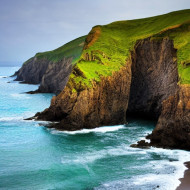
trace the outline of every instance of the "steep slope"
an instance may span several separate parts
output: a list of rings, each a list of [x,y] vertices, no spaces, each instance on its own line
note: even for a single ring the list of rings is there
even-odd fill
[[[94,83],[93,88],[81,90],[77,94],[74,90],[73,92],[70,87],[66,86],[64,90],[56,97],[52,99],[50,108],[41,113],[37,114],[38,119],[41,120],[61,121],[60,123],[55,125],[54,127],[64,130],[75,130],[85,128],[93,128],[104,125],[111,125],[122,124],[126,122],[126,116],[125,118],[128,102],[129,96],[131,71],[130,66],[130,61],[127,61],[125,66],[119,71],[112,74],[114,75],[107,77],[102,77],[100,83]]]
[[[78,38],[52,51],[50,51],[42,53],[38,53],[23,64],[23,66],[14,74],[17,76],[16,81],[22,81],[25,83],[33,84],[37,84],[41,83],[38,91],[41,92],[55,92],[63,90],[65,84],[66,83],[61,81],[67,81],[69,75],[71,71],[72,66],[77,60],[80,56],[84,45],[85,36],[82,37]]]

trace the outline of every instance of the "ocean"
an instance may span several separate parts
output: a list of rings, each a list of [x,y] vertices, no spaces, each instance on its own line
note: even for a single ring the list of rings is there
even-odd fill
[[[34,85],[20,84],[12,80],[15,78],[7,77],[14,73],[19,68],[13,67],[0,67],[0,189],[3,190],[51,190],[55,189],[66,190],[88,190],[92,189],[99,190],[150,190],[154,189],[169,190],[174,190],[180,183],[179,178],[183,177],[185,168],[183,163],[190,160],[190,153],[182,150],[170,150],[158,148],[141,149],[137,148],[131,148],[130,145],[142,139],[154,129],[155,125],[153,121],[130,119],[128,125],[108,126],[97,128],[91,130],[85,129],[73,132],[61,132],[54,129],[48,129],[44,127],[48,122],[27,121],[23,119],[33,116],[35,113],[43,110],[49,106],[53,94],[26,94],[25,92],[37,89],[39,85]]]

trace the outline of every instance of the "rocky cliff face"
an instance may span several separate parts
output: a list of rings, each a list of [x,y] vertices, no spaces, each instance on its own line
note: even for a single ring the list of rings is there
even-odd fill
[[[57,94],[61,92],[64,88],[65,87],[68,80],[70,74],[72,70],[72,58],[67,58],[69,59],[64,58],[64,59],[58,62],[54,63],[49,63],[45,73],[44,74],[42,78],[38,92],[49,93],[55,93]]]
[[[151,135],[147,137],[151,140],[151,145],[160,147],[173,148],[178,148],[190,150],[190,85],[180,85],[176,93],[164,101],[163,102],[162,111],[155,129],[154,130]]]
[[[130,93],[130,98],[128,110],[128,114],[139,116],[145,116],[152,119],[158,119],[161,112],[162,105],[162,101],[168,98],[168,97],[176,92],[178,79],[177,58],[176,50],[173,46],[173,42],[167,38],[162,40],[156,41],[152,41],[149,39],[142,40],[136,43],[135,49],[132,53],[132,77]]]
[[[94,83],[93,88],[89,89],[82,90],[77,92],[73,92],[67,84],[66,88],[56,97],[53,97],[50,107],[43,112],[36,115],[39,120],[43,120],[60,121],[60,123],[55,125],[56,128],[63,130],[75,130],[85,128],[93,128],[105,125],[109,125],[124,124],[126,121],[126,112],[128,104],[129,94],[131,79],[131,64],[129,60],[125,66],[118,71],[113,73],[112,76],[102,78],[100,83]]]
[[[17,81],[21,81],[25,83],[32,84],[39,84],[41,82],[42,78],[46,71],[49,63],[50,62],[44,59],[43,59],[39,61],[36,57],[33,57],[24,64],[23,65],[15,74],[17,76],[15,80]]]
[[[39,89],[36,91],[31,93],[39,92],[44,93],[55,93],[57,94],[61,92],[64,88],[68,80],[70,74],[72,70],[72,58],[63,58],[61,61],[57,62],[52,62],[45,59],[42,59],[38,60],[38,59],[34,57],[23,65],[15,74],[17,76],[16,81],[22,81],[23,83],[34,84],[40,84]]]

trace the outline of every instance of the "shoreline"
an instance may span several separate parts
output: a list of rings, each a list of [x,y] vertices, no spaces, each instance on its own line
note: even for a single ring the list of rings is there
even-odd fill
[[[189,190],[190,188],[190,162],[185,162],[184,164],[187,168],[184,173],[184,177],[179,179],[181,183],[176,189],[177,190]]]

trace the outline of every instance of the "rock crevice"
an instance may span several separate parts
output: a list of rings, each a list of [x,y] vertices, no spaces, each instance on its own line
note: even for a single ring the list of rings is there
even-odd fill
[[[132,78],[130,92],[130,96],[128,110],[127,114],[133,115],[137,115],[145,116],[151,119],[157,119],[161,113],[162,101],[166,99],[171,95],[172,95],[176,92],[178,80],[177,58],[177,52],[173,45],[173,42],[167,38],[162,40],[156,41],[152,41],[148,38],[140,41],[136,44],[135,49],[132,53],[132,68],[131,66],[132,74]]]

